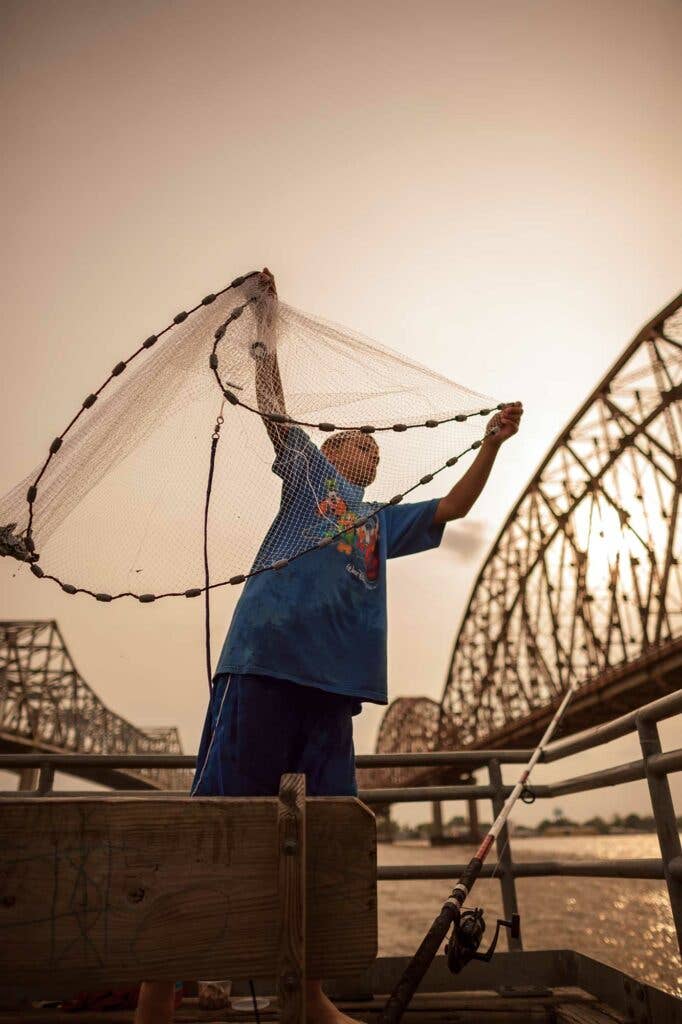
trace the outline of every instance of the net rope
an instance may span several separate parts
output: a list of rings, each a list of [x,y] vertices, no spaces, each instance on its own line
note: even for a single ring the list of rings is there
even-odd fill
[[[332,546],[350,555],[358,572],[371,572],[369,533],[378,511],[400,502],[482,444],[484,434],[477,420],[504,406],[354,332],[291,307],[278,298],[267,275],[253,271],[176,315],[167,327],[145,339],[127,359],[118,363],[97,390],[87,396],[64,430],[53,441],[43,462],[0,501],[0,553],[28,563],[35,577],[57,582],[67,594],[83,593],[105,602],[129,597],[145,603],[166,597],[197,597],[219,587],[240,584],[259,573],[283,570],[291,561]],[[493,414],[485,433],[499,429]]]

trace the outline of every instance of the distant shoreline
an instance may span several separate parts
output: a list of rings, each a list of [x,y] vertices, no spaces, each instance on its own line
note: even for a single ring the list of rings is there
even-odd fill
[[[581,823],[565,817],[557,807],[552,818],[546,818],[533,827],[511,824],[510,835],[517,838],[534,837],[607,836],[656,835],[656,825],[653,816],[642,816],[632,813],[625,816],[613,815],[609,822],[598,815]],[[379,827],[379,841],[393,841],[422,840],[429,842],[434,832],[432,823],[426,822],[413,827],[401,825],[396,822],[381,823]],[[437,831],[440,841],[468,844],[477,842],[471,836],[468,821],[458,816],[444,823]],[[479,822],[477,827],[479,836],[484,836],[492,826],[486,822]],[[677,827],[682,831],[682,816],[677,816]]]
[[[616,837],[642,835],[656,835],[656,829],[616,829],[603,833],[587,829],[562,829],[539,831],[524,829],[519,829],[513,832],[513,837],[517,839],[551,839],[559,837],[605,837],[612,836]],[[426,837],[398,836],[392,839],[379,836],[377,842],[394,845],[431,846],[430,839]],[[445,837],[458,845],[475,845],[475,841],[465,836],[449,835]],[[484,828],[481,835],[485,834]]]

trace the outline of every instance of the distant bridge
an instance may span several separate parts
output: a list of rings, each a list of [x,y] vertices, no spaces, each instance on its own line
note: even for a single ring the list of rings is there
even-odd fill
[[[0,753],[182,754],[182,748],[177,728],[167,727],[141,730],[108,709],[78,672],[56,621],[0,621]],[[184,770],[149,769],[125,770],[81,766],[73,773],[91,781],[116,788],[143,789],[150,788],[188,790],[192,774]]]
[[[442,699],[402,698],[389,705],[380,728],[376,751],[445,750],[531,746],[537,742],[569,685],[575,680],[581,685],[561,726],[567,733],[604,721],[682,686],[682,594],[680,497],[682,486],[682,294],[639,332],[558,437],[505,521],[478,576],[456,638]],[[418,780],[408,769],[382,770],[373,778],[362,776],[362,786],[395,785]],[[433,782],[449,781],[442,772],[428,774]]]
[[[381,724],[377,752],[523,747],[536,743],[571,681],[581,684],[564,721],[563,731],[574,731],[604,721],[682,686],[682,570],[680,566],[682,469],[682,294],[640,331],[561,433],[508,516],[479,574],[457,635],[442,699],[401,698],[390,705]],[[0,750],[6,752],[181,753],[177,729],[140,730],[106,708],[78,673],[55,622],[0,622]],[[109,786],[125,778],[128,786],[188,789],[190,773],[84,769],[78,774]],[[425,781],[448,782],[450,776],[442,770],[416,773],[407,769],[359,769],[361,788]]]

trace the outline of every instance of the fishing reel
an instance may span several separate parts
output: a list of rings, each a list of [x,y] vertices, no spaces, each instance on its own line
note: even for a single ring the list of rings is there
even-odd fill
[[[462,911],[454,922],[451,934],[445,947],[448,967],[452,974],[457,974],[472,960],[490,962],[495,951],[501,927],[509,928],[511,938],[520,938],[520,918],[518,914],[512,914],[510,921],[498,919],[491,943],[487,951],[483,953],[478,952],[485,930],[484,912],[482,908]]]

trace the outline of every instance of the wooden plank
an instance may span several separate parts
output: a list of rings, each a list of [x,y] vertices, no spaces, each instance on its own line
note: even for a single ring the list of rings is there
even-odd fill
[[[595,997],[578,988],[570,987],[563,987],[552,990],[550,994],[528,997],[502,995],[495,991],[420,992],[415,993],[410,1005],[415,1009],[426,1010],[445,1008],[465,1010],[494,1011],[542,1005],[548,1007],[563,1004],[596,1004]],[[336,1001],[352,1016],[355,1011],[367,1009],[378,1012],[382,1009],[388,996],[377,996],[370,1000],[360,1000],[344,999]]]
[[[306,799],[307,897],[307,935],[306,968],[310,978],[341,978],[358,974],[374,962],[378,948],[377,891],[376,882],[377,854],[375,817],[368,807],[355,798],[339,797],[315,797]]]
[[[486,1013],[462,1016],[461,1011],[444,1008],[434,1011],[407,1011],[403,1019],[406,1024],[536,1024],[547,1024],[551,1019],[542,1007],[537,1007],[531,1010],[503,1011],[491,1016]],[[0,1024],[79,1024],[133,1024],[133,1012],[103,1012],[92,1014],[85,1012],[77,1015],[50,1011],[33,1011],[26,1014],[0,1015]],[[256,1021],[253,1013],[224,1010],[203,1011],[197,1010],[187,1013],[177,1010],[174,1019],[176,1024],[252,1024]],[[378,1014],[364,1011],[354,1013],[353,1020],[374,1024]],[[276,1016],[261,1010],[259,1014],[262,1022],[279,1020]]]
[[[428,1008],[418,1005],[410,1006],[404,1017],[405,1024],[446,1024],[450,1022],[474,1024],[478,1021],[482,1024],[508,1024],[524,1024],[531,1021],[540,1021],[544,1024],[551,1018],[546,1007],[539,1005],[472,1009],[459,1005],[446,1003]],[[134,1024],[132,1011],[102,1011],[91,1013],[86,1011],[77,1015],[56,1010],[29,1011],[0,1013],[0,1024],[97,1024]],[[253,1024],[254,1018],[252,1013],[229,1009],[203,1011],[191,1000],[184,1003],[174,1014],[175,1024],[195,1024],[199,1022]],[[337,1007],[355,1020],[375,1023],[381,1008],[351,1007],[341,1002]],[[276,1010],[272,1006],[258,1011],[262,1023],[281,1020]]]
[[[135,983],[142,978],[275,977],[277,956],[276,910],[278,898],[277,798],[187,798],[171,801],[149,797],[145,801],[26,797],[0,801],[0,987],[59,998],[81,989]],[[356,799],[350,798],[311,798],[306,801],[308,862],[306,893],[308,948],[306,967],[310,977],[334,977],[362,972],[375,959],[377,945],[375,824],[372,813]]]
[[[481,991],[441,993],[416,993],[404,1019],[411,1024],[417,1024],[421,1021],[438,1024],[450,1019],[462,1021],[462,1013],[472,1024],[479,1019],[482,1024],[488,1024],[492,1020],[497,1024],[510,1020],[517,1024],[535,1019],[545,1021],[550,1018],[552,1008],[561,1003],[562,1010],[569,1010],[571,1003],[595,1005],[594,997],[577,988],[557,988],[551,997],[543,997],[533,1000],[502,997],[494,992]],[[190,1024],[194,1022],[240,1022],[244,1024],[251,1020],[248,1014],[230,1009],[200,1011],[196,998],[187,998],[175,1014],[175,1024]],[[0,1024],[73,1024],[76,1019],[73,1014],[56,1010],[0,1012]],[[385,998],[360,1002],[348,1000],[337,1001],[338,1009],[355,1019],[374,1022],[385,1004]],[[78,1015],[78,1021],[85,1021],[89,1024],[132,1024],[132,1014],[128,1011],[100,1011]],[[259,1011],[261,1020],[265,1022],[280,1019],[277,1001],[273,998],[269,1006]],[[599,1004],[599,1009],[612,1015],[608,1024],[624,1020],[613,1011]]]
[[[588,1005],[584,1004],[558,1005],[555,1010],[557,1024],[622,1024],[628,1020],[611,1008],[598,1003]]]
[[[305,1024],[305,990],[306,912],[305,900],[306,870],[306,821],[305,806],[306,778],[304,774],[286,774],[281,777],[278,804],[279,903],[278,928],[277,992],[281,1024]]]

